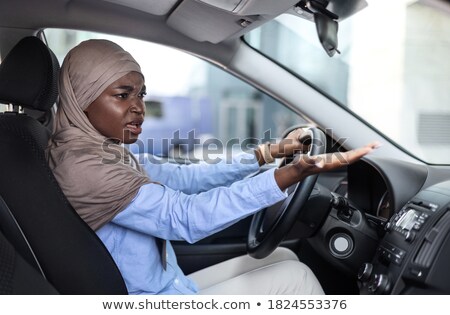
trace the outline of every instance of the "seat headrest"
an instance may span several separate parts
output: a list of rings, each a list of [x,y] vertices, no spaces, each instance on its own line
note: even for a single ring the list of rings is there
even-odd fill
[[[60,66],[56,57],[53,53],[40,39],[30,36],[22,39],[13,48],[0,65],[0,103],[11,104],[42,111],[46,111],[52,107],[56,100],[58,93],[57,86]]]

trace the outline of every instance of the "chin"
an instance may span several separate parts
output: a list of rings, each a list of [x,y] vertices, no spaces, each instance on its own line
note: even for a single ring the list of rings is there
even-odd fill
[[[132,133],[128,130],[124,130],[123,134],[121,138],[121,142],[125,144],[131,144],[135,143],[138,139],[139,135],[138,134],[134,134]]]
[[[122,142],[125,144],[131,144],[135,143],[138,139],[137,137],[135,138],[128,138],[123,140]]]

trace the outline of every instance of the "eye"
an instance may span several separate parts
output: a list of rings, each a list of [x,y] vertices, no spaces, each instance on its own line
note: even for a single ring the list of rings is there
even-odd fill
[[[139,98],[143,99],[147,94],[145,91],[143,91],[139,93],[138,96]]]
[[[126,99],[129,95],[129,93],[122,93],[114,95],[119,98]]]

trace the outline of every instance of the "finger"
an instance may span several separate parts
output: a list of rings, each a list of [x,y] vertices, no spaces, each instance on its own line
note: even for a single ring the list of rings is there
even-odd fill
[[[304,133],[304,130],[301,128],[299,128],[292,131],[288,134],[287,138],[292,139],[296,141],[298,141]]]
[[[378,142],[373,142],[365,146],[350,151],[344,152],[338,152],[318,155],[316,156],[303,156],[302,163],[304,166],[310,169],[316,168],[318,172],[319,171],[327,171],[331,170],[347,165],[351,164],[357,161],[382,145]]]
[[[371,147],[373,149],[377,149],[382,146],[382,143],[378,141],[373,141],[375,142],[372,142],[366,145],[367,147]]]
[[[355,162],[364,156],[370,153],[381,146],[381,143],[377,141],[370,143],[363,147],[358,148],[353,150],[341,153],[337,153],[336,152],[337,155],[336,157],[341,163],[343,158],[345,161],[346,164],[351,164]],[[341,159],[339,155],[341,154],[342,158]],[[333,162],[335,162],[335,159],[333,159]]]
[[[337,153],[330,153],[328,154],[323,154],[314,156],[304,155],[301,156],[298,161],[304,173],[309,175],[314,174],[320,173],[320,172],[333,170],[349,164],[348,162],[349,156],[348,158],[344,152],[343,154]]]

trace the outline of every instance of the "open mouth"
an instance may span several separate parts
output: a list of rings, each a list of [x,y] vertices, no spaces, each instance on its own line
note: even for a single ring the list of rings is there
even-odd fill
[[[132,121],[126,125],[126,129],[130,131],[131,133],[135,135],[139,135],[142,131],[142,127],[141,127],[143,122],[141,121]]]

